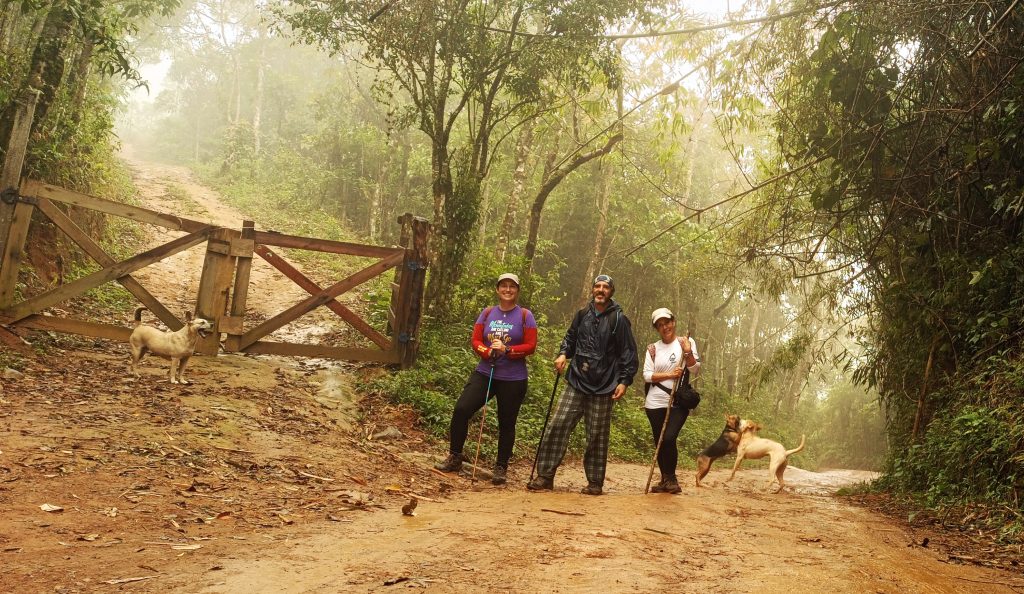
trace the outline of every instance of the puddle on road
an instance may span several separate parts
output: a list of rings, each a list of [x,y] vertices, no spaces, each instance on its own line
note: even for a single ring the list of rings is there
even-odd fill
[[[839,489],[875,480],[881,474],[872,471],[841,469],[836,469],[819,472],[812,472],[790,466],[787,470],[785,475],[787,486],[794,488],[798,493],[813,495],[834,495]]]
[[[357,421],[359,396],[352,383],[354,378],[344,369],[332,365],[317,374],[316,381],[321,383],[314,400],[330,412],[331,417],[336,420],[339,427],[344,430],[350,430]]]

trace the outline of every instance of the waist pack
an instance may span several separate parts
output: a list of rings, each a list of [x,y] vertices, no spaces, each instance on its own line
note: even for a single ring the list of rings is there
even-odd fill
[[[685,408],[691,410],[696,408],[699,404],[701,400],[700,393],[693,388],[689,383],[688,378],[688,370],[684,370],[684,376],[676,390],[672,403],[673,408]],[[646,391],[653,385],[671,396],[671,389],[666,387],[659,383],[654,384],[645,383]]]
[[[701,399],[700,393],[691,387],[688,381],[678,387],[673,404],[673,406],[680,407],[691,410],[696,408],[699,404]]]

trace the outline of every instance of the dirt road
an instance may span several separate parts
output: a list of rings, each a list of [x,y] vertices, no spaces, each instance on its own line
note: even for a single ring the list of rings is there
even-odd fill
[[[186,167],[146,162],[127,153],[123,157],[130,168],[143,206],[166,213],[177,213],[184,217],[225,227],[239,229],[246,215],[223,203],[216,192],[198,183]],[[180,311],[193,308],[205,254],[205,244],[200,244],[132,274],[163,303],[174,303]],[[267,319],[310,296],[262,259],[253,258],[247,303],[249,320]],[[270,339],[304,342],[326,333],[328,329],[338,326],[336,317],[322,309],[317,309],[271,334]],[[148,227],[150,247],[169,242],[182,234],[159,227]],[[302,265],[291,262],[297,269],[302,270]]]
[[[909,545],[914,537],[908,531],[829,496],[802,494],[776,496],[760,492],[749,475],[734,488],[687,489],[682,496],[642,495],[646,468],[614,464],[611,493],[595,499],[575,492],[585,481],[574,473],[566,491],[537,494],[525,492],[520,481],[511,488],[461,492],[444,501],[421,503],[414,518],[390,510],[357,519],[347,526],[327,526],[301,541],[278,544],[225,563],[223,573],[200,582],[203,592],[321,592],[386,591],[388,583],[404,583],[440,592],[594,592],[643,592],[671,590],[686,592],[914,592],[978,592],[980,584],[1007,580],[987,571],[943,563],[933,551]],[[814,488],[814,473],[801,473],[795,482]]]
[[[686,485],[682,495],[642,495],[647,468],[611,463],[606,496],[586,497],[577,492],[585,484],[578,460],[567,462],[553,493],[527,493],[529,462],[519,455],[506,487],[435,473],[429,465],[444,447],[429,445],[415,429],[411,412],[354,389],[357,379],[385,371],[262,357],[223,356],[194,358],[191,387],[162,383],[164,362],[150,362],[141,381],[125,376],[125,345],[85,341],[73,348],[57,348],[12,359],[18,371],[0,370],[0,592],[241,592],[388,592],[411,587],[435,592],[621,592],[672,590],[682,592],[1023,592],[1021,573],[966,564],[948,551],[954,536],[936,528],[908,527],[831,495],[839,487],[865,478],[856,472],[811,473],[792,467],[786,474],[793,491],[777,495],[764,492],[765,469],[751,466],[726,486],[728,460],[719,461],[702,490]],[[140,182],[179,174],[136,161]],[[404,516],[399,509],[413,497],[420,498],[414,516]],[[156,269],[147,280],[158,285],[162,274],[178,283],[181,276]]]

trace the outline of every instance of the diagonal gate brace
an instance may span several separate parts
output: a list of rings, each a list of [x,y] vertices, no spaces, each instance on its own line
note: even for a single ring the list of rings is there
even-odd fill
[[[97,287],[107,282],[115,280],[163,259],[192,247],[206,240],[212,226],[207,226],[196,232],[191,233],[161,246],[152,249],[52,290],[43,293],[4,310],[0,314],[10,318],[9,323],[15,322],[58,303]]]
[[[245,333],[240,340],[239,349],[244,349],[258,340],[318,307],[325,304],[354,287],[375,277],[398,264],[404,259],[404,253],[398,252],[371,265],[361,270],[316,294],[302,301]]]
[[[104,268],[116,264],[116,260],[111,257],[93,239],[62,211],[55,206],[49,199],[38,199],[35,203],[36,207],[44,214],[88,255]],[[180,329],[184,324],[140,284],[133,276],[127,275],[115,280],[131,293],[173,331]]]
[[[257,245],[254,250],[259,255],[269,264],[275,268],[303,289],[312,295],[317,295],[323,292],[322,288],[299,271],[273,251],[263,245]],[[387,350],[393,347],[390,340],[364,321],[352,310],[333,298],[324,305],[382,349]]]

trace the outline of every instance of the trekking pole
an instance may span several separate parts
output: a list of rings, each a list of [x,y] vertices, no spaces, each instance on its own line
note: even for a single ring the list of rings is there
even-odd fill
[[[556,379],[549,404],[549,407],[546,414],[535,456],[531,470],[530,481],[531,483],[534,478],[541,448],[552,408],[559,381],[561,376],[561,372],[556,372]]]
[[[681,377],[674,382],[672,392],[671,392],[665,418],[661,430],[654,454],[648,478],[646,484],[644,494],[648,494],[654,471],[657,461],[658,454],[664,438],[676,392],[681,381]]]
[[[480,427],[476,447],[476,451],[473,466],[473,470],[471,480],[475,482],[475,476],[480,452],[485,419],[490,392],[495,366],[495,362],[492,357],[491,366],[487,387],[484,405],[481,414]]]

